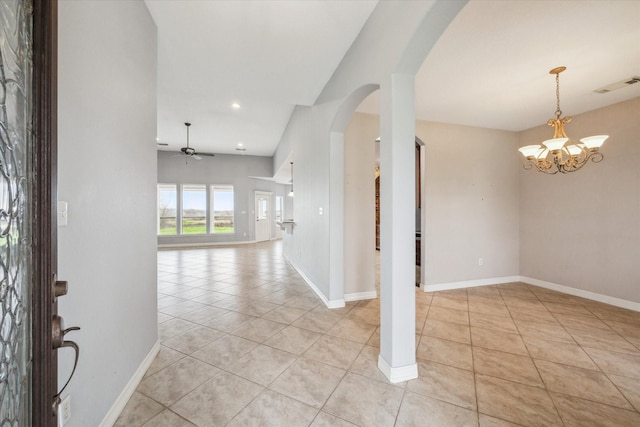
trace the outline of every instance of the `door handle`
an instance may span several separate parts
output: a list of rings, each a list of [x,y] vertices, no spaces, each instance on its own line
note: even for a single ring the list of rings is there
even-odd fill
[[[66,347],[70,347],[74,349],[75,357],[72,372],[62,388],[54,397],[54,408],[60,403],[60,396],[69,383],[75,372],[79,357],[79,346],[73,341],[64,339],[65,335],[70,332],[81,329],[78,327],[71,327],[64,330],[64,323],[63,318],[57,315],[54,315],[52,321],[52,347],[54,350]]]

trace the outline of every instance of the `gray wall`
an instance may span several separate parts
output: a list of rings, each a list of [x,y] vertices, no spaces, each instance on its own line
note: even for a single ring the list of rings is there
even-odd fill
[[[519,275],[519,203],[517,134],[513,132],[420,121],[416,124],[416,135],[425,143],[425,177],[422,208],[425,216],[422,239],[425,254],[424,285],[434,285],[506,277]],[[483,265],[479,266],[479,258],[483,259]]]
[[[68,326],[78,325],[83,329],[68,335],[80,345],[80,358],[76,374],[64,394],[71,394],[72,414],[68,426],[98,426],[157,341],[156,280],[156,228],[154,223],[156,192],[156,27],[143,2],[102,1],[98,2],[61,1],[59,7],[59,151],[58,200],[68,201],[68,226],[58,229],[59,278],[69,282],[69,294],[59,299],[59,311]],[[61,350],[59,354],[59,381],[65,381],[72,364],[72,350]]]
[[[548,176],[537,172],[522,170],[520,174],[520,207],[521,215],[520,238],[520,271],[523,276],[640,303],[640,166],[640,97],[615,105],[574,116],[566,128],[567,134],[574,140],[595,134],[610,134],[602,149],[605,157],[601,163],[587,165],[579,171],[565,175]],[[520,146],[536,144],[552,136],[552,131],[546,124],[520,133]]]
[[[157,151],[158,173],[157,182],[164,184],[185,184],[230,185],[234,186],[234,208],[235,234],[220,234],[181,236],[157,236],[158,244],[165,245],[200,244],[228,242],[245,242],[255,240],[255,224],[254,217],[255,191],[265,191],[273,193],[272,202],[272,209],[275,205],[275,196],[286,196],[289,187],[266,180],[250,177],[271,177],[273,173],[273,161],[271,157],[219,154],[214,157],[204,157],[200,160],[189,159],[187,163],[184,157],[178,156],[171,152]],[[281,234],[272,220],[271,238],[278,238]],[[290,211],[291,206],[288,210],[285,200],[285,216]]]

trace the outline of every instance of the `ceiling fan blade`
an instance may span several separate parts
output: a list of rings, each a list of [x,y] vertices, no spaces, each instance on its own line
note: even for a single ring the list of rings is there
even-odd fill
[[[195,154],[194,154],[190,156],[188,156],[197,160],[201,160],[202,159],[199,155]]]
[[[200,156],[216,157],[215,156],[215,154],[211,153],[203,153],[197,152],[199,153],[194,153]]]

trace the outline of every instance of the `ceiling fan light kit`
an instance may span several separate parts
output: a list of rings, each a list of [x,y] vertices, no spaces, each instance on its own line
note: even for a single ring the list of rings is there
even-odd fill
[[[559,74],[567,69],[562,66],[551,69],[548,73],[556,75],[556,93],[557,107],[555,113],[555,118],[549,120],[547,124],[554,127],[554,138],[545,141],[540,145],[528,145],[519,149],[525,160],[523,165],[526,170],[535,169],[546,174],[567,173],[579,170],[590,160],[595,163],[602,161],[604,156],[599,150],[609,135],[599,135],[582,138],[579,143],[573,143],[567,136],[564,129],[564,125],[572,120],[570,116],[561,117],[559,90]]]

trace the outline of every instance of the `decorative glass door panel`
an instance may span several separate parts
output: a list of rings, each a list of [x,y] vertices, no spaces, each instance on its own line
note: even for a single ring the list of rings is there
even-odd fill
[[[32,144],[33,115],[32,72],[32,27],[31,21],[32,3],[27,0],[1,0],[0,5],[0,426],[31,426],[31,382],[32,360],[31,331],[31,226],[32,221],[30,164]]]

